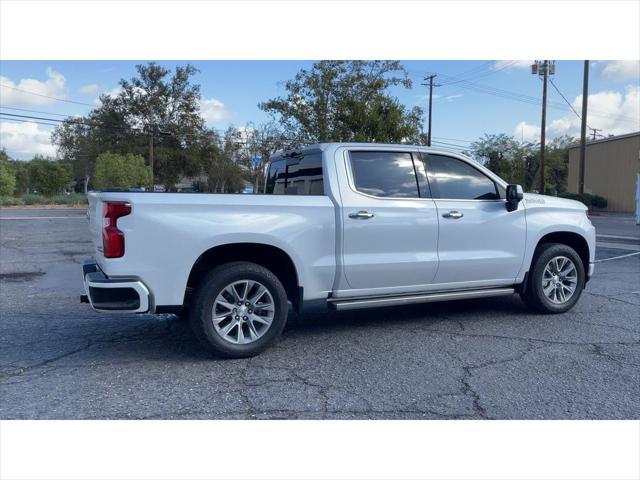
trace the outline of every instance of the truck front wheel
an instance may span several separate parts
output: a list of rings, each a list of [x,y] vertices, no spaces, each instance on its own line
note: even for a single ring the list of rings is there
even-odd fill
[[[218,356],[237,358],[253,356],[263,351],[276,340],[282,331],[287,321],[288,307],[286,292],[281,282],[271,271],[257,264],[246,262],[232,262],[214,268],[203,280],[197,289],[193,303],[190,309],[190,324],[196,336],[204,346]]]
[[[529,274],[527,287],[521,295],[527,305],[543,313],[562,313],[568,311],[577,303],[585,284],[585,270],[581,259],[575,250],[567,245],[550,243],[539,246],[533,259]]]

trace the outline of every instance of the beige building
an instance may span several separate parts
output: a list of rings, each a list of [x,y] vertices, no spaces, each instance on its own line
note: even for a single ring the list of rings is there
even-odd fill
[[[636,196],[638,177],[640,173],[640,132],[606,138],[588,143],[586,149],[586,163],[584,181],[584,189],[585,193],[600,195],[608,200],[607,211],[616,212],[634,213],[636,209]],[[580,154],[580,147],[576,146],[569,149],[568,184],[568,192],[578,193]]]

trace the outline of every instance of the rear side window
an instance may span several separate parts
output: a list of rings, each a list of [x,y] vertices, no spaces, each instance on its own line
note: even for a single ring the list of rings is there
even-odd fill
[[[356,189],[361,192],[372,196],[398,198],[418,198],[420,195],[411,153],[407,152],[352,151],[349,155]]]
[[[322,152],[316,152],[309,154],[272,161],[269,166],[265,187],[265,194],[308,195],[324,195],[324,191],[322,161]]]
[[[480,200],[492,200],[500,198],[495,182],[480,171],[462,160],[442,155],[427,155],[427,162],[428,178],[433,198]]]

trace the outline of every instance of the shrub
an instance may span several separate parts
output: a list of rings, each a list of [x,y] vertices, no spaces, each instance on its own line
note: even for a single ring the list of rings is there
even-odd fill
[[[566,198],[579,201],[586,205],[587,207],[598,208],[602,209],[607,207],[608,203],[607,199],[603,197],[598,195],[594,195],[587,193],[580,194],[576,193],[564,192],[560,194],[559,193],[559,197]]]
[[[21,205],[24,203],[21,198],[17,198],[12,196],[0,195],[0,206],[14,206]]]
[[[38,194],[26,194],[21,197],[22,202],[26,205],[37,205],[50,204],[51,200],[50,199]]]
[[[601,196],[597,195],[593,195],[591,199],[591,205],[596,208],[600,208],[603,209],[607,207],[608,205],[608,200],[605,198]]]
[[[77,193],[73,193],[68,195],[59,195],[52,198],[51,200],[53,204],[62,205],[78,205],[87,203],[86,196],[83,194]]]

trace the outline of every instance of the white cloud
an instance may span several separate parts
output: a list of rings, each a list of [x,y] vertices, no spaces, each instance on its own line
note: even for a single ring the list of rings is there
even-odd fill
[[[225,119],[229,117],[229,112],[225,107],[224,103],[214,98],[206,99],[202,98],[200,102],[201,113],[203,117],[207,123],[214,123]]]
[[[529,124],[524,121],[519,122],[513,130],[513,135],[516,139],[520,139],[525,142],[535,142],[540,140],[541,130],[539,126]]]
[[[432,98],[434,101],[439,100],[443,100],[447,102],[451,102],[455,100],[464,96],[463,94],[445,95],[437,94],[433,93]],[[419,97],[423,101],[428,102],[429,100],[429,96],[427,95],[423,95]]]
[[[100,86],[97,84],[88,84],[90,85],[85,85],[80,88],[79,92],[83,94],[92,95],[98,93],[100,90]]]
[[[638,131],[640,127],[640,86],[628,86],[624,92],[604,91],[589,95],[588,100],[588,110],[587,123],[590,127],[602,129],[604,135],[616,135]],[[549,131],[551,135],[557,136],[567,134],[579,137],[581,120],[572,112],[550,122]],[[582,95],[578,95],[572,103],[573,108],[580,114],[582,103]]]
[[[50,140],[50,130],[46,130],[36,123],[28,122],[24,123],[5,121],[0,121],[0,147],[6,148],[8,154],[12,157],[20,159],[30,159],[36,154],[54,156],[56,151]]]
[[[451,95],[444,97],[447,102],[451,102],[458,98],[464,97],[463,96],[463,94],[453,94],[455,95]]]
[[[117,86],[110,90],[105,90],[101,92],[101,95],[106,95],[113,99],[117,97],[122,91],[122,87],[121,86]],[[98,108],[101,104],[100,98],[96,97],[93,102]]]
[[[621,81],[632,80],[636,82],[640,82],[640,60],[624,61],[626,60],[617,60],[611,61],[602,62],[604,66],[601,71],[602,77],[609,80]]]
[[[503,60],[499,61],[495,61],[491,68],[494,70],[498,70],[516,68],[529,68],[533,62],[532,60]]]
[[[640,86],[628,86],[624,92],[604,91],[589,95],[587,124],[593,128],[601,129],[603,135],[619,135],[640,130]],[[564,135],[568,135],[578,138],[580,135],[581,119],[571,111],[564,115],[549,122],[547,129],[547,136],[552,138]],[[513,134],[517,139],[524,137],[524,141],[534,141],[539,139],[540,129],[539,125],[532,125],[522,121],[514,128]],[[578,95],[572,103],[573,108],[580,114],[582,105],[582,95]]]
[[[4,76],[0,76],[0,84],[11,88],[0,87],[0,96],[2,103],[6,105],[27,106],[42,106],[54,104],[57,100],[44,96],[55,97],[62,99],[66,98],[65,84],[66,80],[63,75],[49,67],[46,71],[48,79],[43,81],[35,79],[21,79],[16,83]],[[25,92],[32,92],[39,95],[33,95]],[[15,91],[14,87],[20,89]]]

